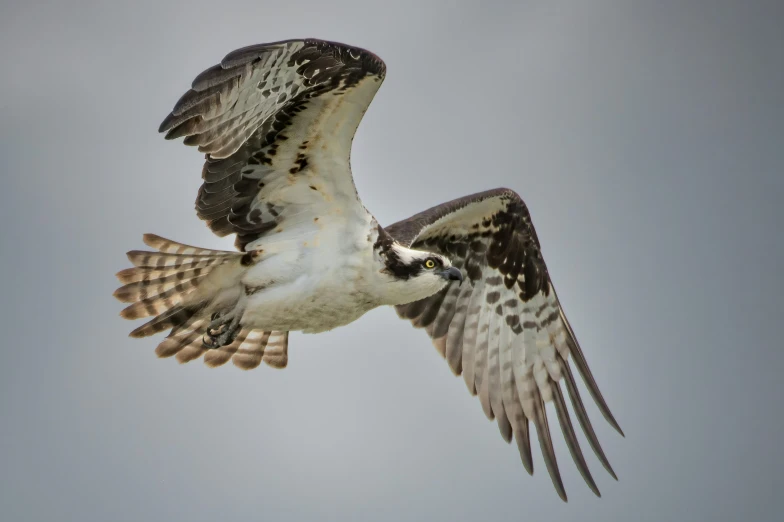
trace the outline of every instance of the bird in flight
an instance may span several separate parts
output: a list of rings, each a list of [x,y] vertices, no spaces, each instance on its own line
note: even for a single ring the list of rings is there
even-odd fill
[[[623,435],[601,394],[553,287],[527,207],[516,192],[502,187],[447,202],[383,228],[358,198],[350,166],[351,143],[358,125],[386,75],[385,62],[365,49],[307,38],[256,45],[230,52],[220,63],[200,73],[159,127],[167,139],[180,138],[206,155],[195,205],[197,214],[217,236],[235,235],[238,252],[197,248],[146,233],[143,240],[153,251],[128,251],[131,267],[116,274],[123,285],[113,295],[129,305],[120,314],[127,319],[152,318],[131,332],[133,338],[169,331],[155,353],[184,363],[201,357],[210,368],[231,362],[244,370],[264,364],[280,369],[288,365],[288,332],[318,333],[351,323],[373,308],[393,305],[400,317],[425,330],[455,375],[462,375],[470,393],[478,396],[486,417],[496,422],[505,441],[515,440],[525,470],[534,473],[528,424],[533,423],[550,477],[560,498],[567,499],[556,461],[545,404],[552,402],[571,456],[590,489],[600,495],[582,454],[561,388],[563,381],[579,423],[598,460],[616,478],[587,415],[571,368],[573,363],[605,419]]]

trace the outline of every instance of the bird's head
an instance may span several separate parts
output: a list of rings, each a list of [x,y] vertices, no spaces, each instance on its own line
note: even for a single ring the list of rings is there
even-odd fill
[[[408,303],[422,299],[436,293],[452,282],[462,282],[463,276],[460,270],[452,265],[449,259],[439,254],[407,248],[397,243],[392,243],[381,256],[384,266],[381,271],[385,284],[385,303],[394,305]]]

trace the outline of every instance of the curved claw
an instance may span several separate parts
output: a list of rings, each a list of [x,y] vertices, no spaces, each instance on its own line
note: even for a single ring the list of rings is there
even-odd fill
[[[212,321],[208,326],[202,340],[204,346],[211,349],[219,348],[231,344],[235,339],[240,330],[240,314],[233,312],[223,315],[218,313],[213,314]]]

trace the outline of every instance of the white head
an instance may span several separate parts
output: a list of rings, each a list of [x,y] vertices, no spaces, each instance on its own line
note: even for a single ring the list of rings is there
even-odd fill
[[[410,303],[435,294],[452,281],[462,281],[463,277],[459,269],[452,267],[451,263],[446,257],[434,253],[407,248],[395,242],[391,242],[377,254],[383,264],[380,270],[382,291],[381,298],[384,304],[394,305]]]

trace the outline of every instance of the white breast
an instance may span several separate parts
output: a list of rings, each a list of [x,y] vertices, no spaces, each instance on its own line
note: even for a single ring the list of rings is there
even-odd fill
[[[366,210],[362,216],[325,216],[318,225],[307,230],[290,230],[273,237],[264,242],[262,255],[259,262],[251,268],[243,279],[246,291],[242,324],[266,330],[287,331],[320,332],[351,323],[369,310],[381,304],[374,291],[378,287],[374,280],[379,269],[373,255],[373,244],[376,238],[376,222]]]

